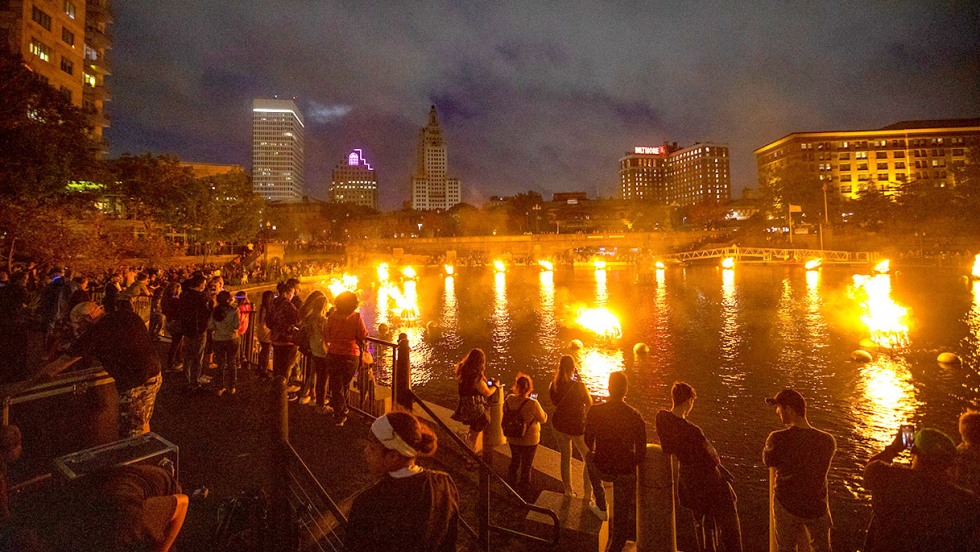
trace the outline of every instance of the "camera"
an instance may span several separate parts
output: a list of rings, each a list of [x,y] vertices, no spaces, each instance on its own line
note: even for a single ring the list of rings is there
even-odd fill
[[[530,398],[536,400],[538,398],[538,394],[536,393],[531,393],[530,396]]]
[[[902,424],[900,428],[902,444],[906,450],[913,448],[914,443],[914,426],[910,424]]]

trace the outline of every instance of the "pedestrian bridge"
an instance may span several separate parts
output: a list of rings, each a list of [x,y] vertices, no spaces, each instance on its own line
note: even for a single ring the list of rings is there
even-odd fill
[[[823,264],[868,264],[876,261],[879,256],[877,252],[861,252],[839,251],[816,249],[803,249],[746,247],[734,245],[726,247],[696,250],[658,256],[661,260],[685,263],[703,259],[732,258],[736,261],[749,262],[800,264],[813,259],[821,259]]]

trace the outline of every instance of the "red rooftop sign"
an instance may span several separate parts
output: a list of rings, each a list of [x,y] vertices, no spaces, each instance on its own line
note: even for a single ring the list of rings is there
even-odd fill
[[[664,146],[654,147],[646,147],[636,146],[633,153],[640,154],[661,155],[665,153],[666,148]]]

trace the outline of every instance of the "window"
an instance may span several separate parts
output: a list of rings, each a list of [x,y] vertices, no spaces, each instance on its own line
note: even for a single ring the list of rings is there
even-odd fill
[[[62,86],[58,89],[66,98],[69,102],[72,100],[72,94],[70,90],[66,87]]]
[[[851,169],[851,165],[849,164],[840,164],[840,171],[850,171]]]
[[[896,162],[895,165],[895,169],[899,170],[903,170],[906,169],[906,165],[905,162]]]
[[[63,7],[64,11],[69,18],[74,19],[76,18],[76,7],[73,1],[69,0],[64,0]]]
[[[31,54],[35,56],[44,61],[50,61],[50,47],[42,43],[36,39],[32,39],[29,49]]]
[[[879,159],[887,159],[888,155],[889,154],[885,151],[877,151],[876,154],[876,158]]]
[[[66,28],[63,27],[62,32],[62,41],[69,45],[74,46],[75,42],[75,37],[73,33]]]
[[[32,17],[33,21],[39,24],[39,25],[47,30],[51,30],[51,25],[52,21],[50,16],[46,13],[35,6],[32,6]]]
[[[879,173],[877,176],[877,180],[880,182],[886,182],[890,179],[888,173]]]
[[[849,174],[841,174],[840,177],[841,182],[848,182],[852,181],[852,176]]]
[[[852,186],[850,185],[840,186],[840,192],[843,194],[851,194],[852,192]]]
[[[69,75],[73,75],[73,63],[69,60],[62,56],[61,61],[61,70]]]
[[[858,163],[857,166],[857,170],[868,170],[868,163],[864,162],[865,163]]]
[[[868,156],[867,152],[856,152],[855,154],[855,158],[858,159],[866,159],[869,157]]]
[[[964,154],[964,149],[960,148],[954,148],[956,149],[952,149],[952,155],[955,156],[963,156]]]
[[[893,157],[896,158],[904,158],[905,156],[905,152],[903,151],[894,151],[893,153]]]
[[[870,180],[870,175],[866,174],[859,174],[857,180],[860,181],[866,181]]]
[[[850,158],[850,154],[847,152],[843,152],[839,154],[839,159],[842,160],[847,160]]]
[[[885,163],[877,163],[877,170],[886,170],[888,169],[888,165],[887,162],[883,162]]]
[[[97,83],[96,77],[88,73],[84,73],[83,78],[85,85],[91,87],[95,87]]]

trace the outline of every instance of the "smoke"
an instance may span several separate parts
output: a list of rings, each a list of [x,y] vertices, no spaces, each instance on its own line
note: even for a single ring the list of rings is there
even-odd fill
[[[352,110],[351,106],[345,105],[325,105],[315,101],[310,101],[308,112],[308,117],[315,122],[321,124],[328,124],[338,121],[347,115]]]

